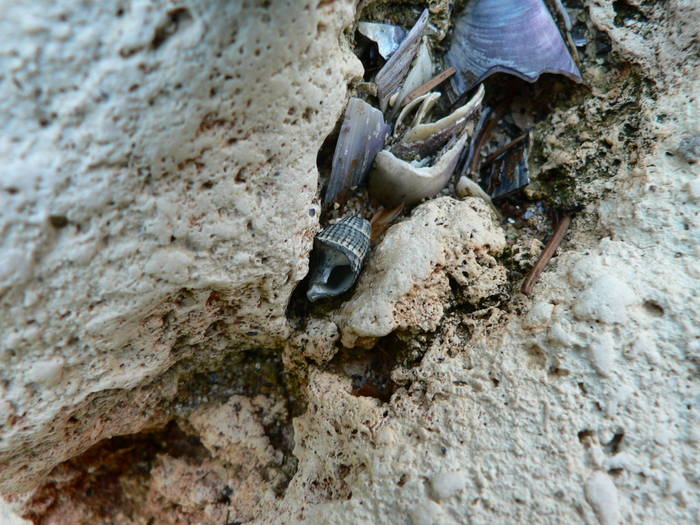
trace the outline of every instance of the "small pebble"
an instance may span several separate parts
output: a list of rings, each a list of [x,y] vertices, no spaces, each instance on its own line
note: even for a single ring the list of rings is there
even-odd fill
[[[409,512],[412,525],[433,525],[443,523],[442,519],[443,515],[442,510],[438,504],[429,500],[425,500],[417,503]]]
[[[586,499],[593,510],[601,525],[617,525],[620,521],[620,510],[617,489],[611,478],[603,472],[596,471],[586,480],[584,489]]]
[[[431,480],[431,487],[434,498],[438,500],[446,499],[456,494],[465,488],[467,481],[465,474],[461,472],[443,472],[435,475]]]
[[[624,282],[609,275],[602,275],[593,284],[581,293],[574,307],[574,313],[577,318],[585,320],[592,320],[607,323],[623,323],[628,319],[626,307],[635,302],[636,297],[634,291]]]
[[[597,372],[601,375],[605,377],[609,376],[614,365],[615,357],[615,343],[611,332],[604,332],[589,345],[592,363]]]
[[[692,202],[696,203],[700,202],[700,177],[686,184],[686,190]]]
[[[52,359],[44,360],[34,362],[30,369],[26,373],[25,379],[31,383],[41,384],[47,386],[53,386],[59,381],[63,372],[64,363],[62,358],[56,358]]]

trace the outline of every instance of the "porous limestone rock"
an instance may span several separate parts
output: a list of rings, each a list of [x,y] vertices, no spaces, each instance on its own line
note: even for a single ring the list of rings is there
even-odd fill
[[[362,74],[359,61],[337,37],[354,15],[352,2],[183,2],[175,4],[163,0],[66,3],[0,1],[0,159],[0,233],[0,400],[0,491],[31,489],[51,468],[102,439],[164,423],[170,416],[169,403],[178,391],[179,364],[193,359],[201,370],[223,352],[248,347],[278,347],[290,333],[284,313],[291,291],[306,272],[308,255],[318,221],[316,152],[343,110],[347,83]]]
[[[699,85],[700,6],[693,0],[599,2],[584,0],[584,21],[609,37],[613,53],[598,55],[596,41],[588,44],[583,69],[591,94],[569,108],[556,108],[543,126],[549,135],[553,167],[599,170],[575,191],[589,203],[577,213],[564,243],[528,297],[520,296],[478,312],[445,311],[430,339],[418,333],[411,341],[421,348],[422,357],[415,366],[391,365],[392,393],[388,401],[354,393],[354,379],[334,364],[320,366],[332,350],[323,342],[322,359],[304,375],[306,410],[294,420],[294,454],[299,466],[282,496],[238,511],[225,496],[226,464],[215,459],[217,443],[234,443],[242,428],[210,420],[196,429],[212,449],[198,467],[182,459],[183,452],[172,445],[155,465],[149,481],[162,492],[152,494],[150,511],[156,522],[197,521],[184,514],[185,507],[215,523],[256,515],[255,524],[334,523],[536,524],[583,523],[606,525],[627,523],[692,524],[700,514],[700,351],[697,313],[700,309],[700,202],[693,191],[700,177],[700,167],[676,154],[680,138],[700,132]],[[58,384],[71,365],[55,355],[43,357],[34,376]],[[258,431],[265,416],[249,417],[249,435],[259,451],[268,450]],[[231,408],[224,399],[195,413],[226,414]],[[144,523],[147,519],[114,514],[113,523]],[[197,474],[203,482],[189,489],[183,483]],[[315,70],[334,69],[339,63],[320,61]],[[340,29],[335,26],[325,37],[335,43]],[[120,478],[118,487],[135,487],[130,478]],[[213,487],[221,487],[221,498],[212,504]],[[379,345],[368,353],[381,358],[385,349]],[[184,489],[179,496],[167,488],[169,482]],[[273,488],[260,477],[260,493]],[[101,501],[97,489],[88,500]],[[320,333],[333,334],[330,323]],[[361,356],[360,348],[346,351]]]
[[[391,227],[372,254],[352,297],[343,307],[336,320],[341,330],[343,346],[351,347],[357,344],[371,345],[375,339],[397,330],[435,331],[443,316],[445,304],[451,294],[450,279],[463,288],[466,302],[477,304],[480,300],[496,293],[506,281],[506,270],[493,258],[505,248],[505,238],[502,230],[494,221],[491,211],[483,200],[471,197],[463,201],[442,197],[427,202],[414,210],[410,218]]]

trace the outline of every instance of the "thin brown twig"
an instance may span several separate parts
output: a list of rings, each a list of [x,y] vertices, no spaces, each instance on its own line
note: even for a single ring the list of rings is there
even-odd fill
[[[453,66],[451,66],[434,77],[412,91],[400,102],[400,107],[403,107],[418,97],[433,89],[455,73],[457,69]]]
[[[487,156],[482,163],[482,166],[486,166],[495,160],[499,156],[513,147],[517,144],[522,141],[527,137],[527,133],[523,133],[523,134],[517,137],[505,145],[499,148],[495,151]]]
[[[526,295],[530,295],[535,284],[541,274],[561,243],[571,222],[571,215],[564,215],[559,221],[551,238],[544,248],[540,257],[530,271],[523,283],[520,291]]]

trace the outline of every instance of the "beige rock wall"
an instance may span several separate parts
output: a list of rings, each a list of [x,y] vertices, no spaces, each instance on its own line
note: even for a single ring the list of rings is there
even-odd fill
[[[339,45],[338,33],[353,19],[352,5],[339,1],[320,6],[298,2],[168,2],[164,1],[72,3],[7,1],[0,4],[0,128],[0,202],[0,404],[0,489],[5,492],[30,488],[54,466],[106,437],[138,431],[169,418],[167,406],[177,389],[177,365],[193,356],[204,369],[218,352],[245,347],[275,347],[289,335],[284,311],[291,291],[307,270],[307,256],[318,221],[316,153],[342,111],[347,83],[362,72],[358,59]]]
[[[2,488],[26,514],[53,523],[93,523],[107,515],[118,523],[180,523],[193,522],[437,524],[696,523],[700,515],[700,368],[700,167],[677,153],[681,139],[700,133],[700,7],[693,0],[598,2],[584,1],[589,22],[610,36],[613,50],[607,58],[589,57],[583,72],[592,90],[585,100],[557,111],[546,122],[548,166],[576,167],[586,184],[575,189],[586,207],[577,214],[565,243],[528,299],[520,294],[478,310],[454,308],[453,292],[417,296],[443,309],[435,331],[422,334],[419,323],[402,326],[413,331],[381,339],[372,350],[341,350],[336,344],[346,326],[332,314],[314,314],[303,333],[287,327],[283,310],[294,283],[305,274],[306,256],[317,219],[315,155],[343,107],[346,83],[360,72],[340,31],[353,20],[353,6],[336,2],[265,9],[236,3],[188,7],[186,13],[158,3],[143,11],[77,7],[64,15],[53,4],[4,6],[3,31],[13,36],[4,55],[2,111],[11,117],[4,131],[3,221],[3,334],[0,448]],[[168,401],[189,385],[182,363],[224,369],[221,356],[247,345],[279,347],[288,334],[284,359],[288,377],[297,379],[306,404],[302,414],[292,414],[276,393],[203,398],[192,411],[173,410]],[[29,504],[17,492],[34,486],[48,469],[100,441],[98,448],[61,465]],[[375,375],[395,385],[390,396],[366,394],[355,380]],[[89,497],[75,488],[100,487],[116,479],[121,499],[101,508],[98,489]],[[100,442],[103,438],[162,425],[175,414],[179,428]],[[147,468],[121,471],[111,464],[134,448]],[[276,441],[275,421],[290,421],[292,453]],[[386,237],[414,243],[399,224]],[[498,239],[500,232],[485,221],[479,233]],[[62,58],[62,68],[39,67],[47,57]],[[353,302],[372,292],[361,283]],[[294,16],[302,27],[288,32]]]

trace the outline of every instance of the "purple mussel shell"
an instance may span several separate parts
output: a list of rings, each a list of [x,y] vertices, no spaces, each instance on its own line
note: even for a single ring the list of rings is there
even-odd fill
[[[351,98],[347,106],[334,154],[332,162],[332,170],[324,200],[324,205],[333,202],[348,189],[361,183],[369,170],[378,152],[383,148],[386,137],[390,130],[390,126],[385,124],[382,112],[358,98]]]
[[[456,22],[450,48],[447,54],[447,61],[459,71],[452,78],[452,87],[458,95],[470,90],[491,74],[501,72],[515,75],[529,82],[535,82],[544,72],[564,75],[578,82],[582,80],[581,74],[572,58],[552,16],[542,0],[471,0]]]

